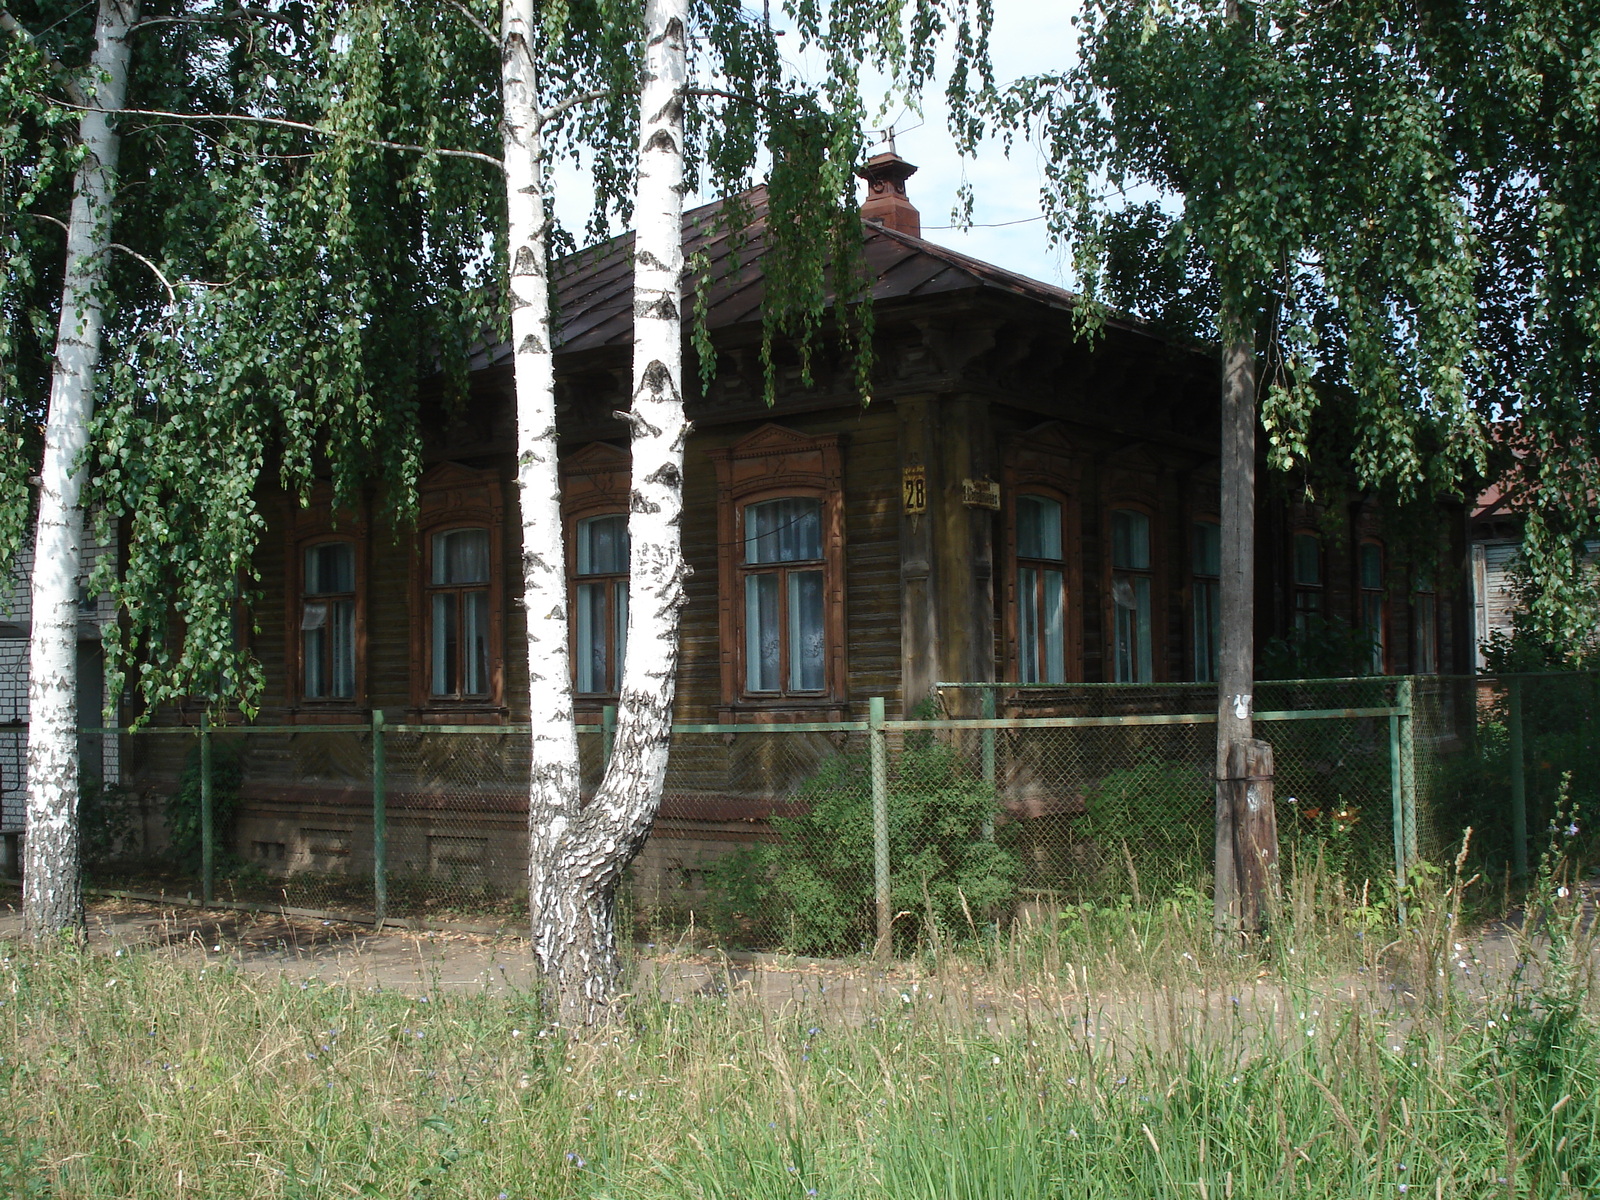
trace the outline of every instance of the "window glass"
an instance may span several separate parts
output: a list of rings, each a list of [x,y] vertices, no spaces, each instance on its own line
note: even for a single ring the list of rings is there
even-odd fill
[[[1360,545],[1360,568],[1361,588],[1366,589],[1380,589],[1384,586],[1383,575],[1383,559],[1382,548],[1378,544],[1368,542]]]
[[[1320,587],[1322,582],[1321,569],[1321,541],[1315,534],[1305,533],[1298,533],[1294,536],[1293,547],[1293,582],[1298,586]]]
[[[824,687],[825,671],[825,637],[823,572],[819,570],[789,572],[788,577],[788,604],[790,657],[788,686],[791,691],[819,691]]]
[[[1114,617],[1113,667],[1115,682],[1150,682],[1153,678],[1152,596],[1150,519],[1147,514],[1135,510],[1117,509],[1112,512],[1112,567],[1111,589]]]
[[[481,527],[441,531],[431,537],[430,638],[430,693],[436,698],[486,697],[490,692],[489,595],[486,585],[490,574],[490,531]]]
[[[818,560],[822,558],[821,525],[821,500],[805,498],[783,498],[750,505],[744,509],[745,563],[752,565]]]
[[[305,552],[305,591],[307,595],[318,595],[353,592],[355,588],[355,563],[354,546],[347,542],[328,542],[308,547]]]
[[[324,542],[305,548],[303,586],[306,598],[302,603],[301,622],[303,695],[309,699],[352,699],[355,693],[355,546],[348,542]]]
[[[1220,577],[1221,571],[1220,540],[1220,524],[1213,522],[1200,521],[1193,525],[1193,575],[1207,577]]]
[[[773,573],[747,575],[745,582],[745,606],[747,689],[752,692],[778,692],[779,688],[782,645],[780,630],[779,597],[779,576]]]
[[[1060,503],[1046,496],[1024,494],[1017,496],[1017,555],[1021,558],[1062,560],[1062,507]]]
[[[626,514],[615,514],[584,519],[578,522],[577,573],[581,575],[626,574],[629,570],[629,544]]]
[[[1194,666],[1195,680],[1203,682],[1213,682],[1217,676],[1217,655],[1220,632],[1220,525],[1214,522],[1196,522],[1193,527],[1192,584]]]
[[[611,514],[578,520],[576,530],[576,619],[574,664],[576,690],[583,694],[612,694],[618,690],[626,641],[628,602],[629,543],[626,514]]]
[[[1065,681],[1065,595],[1063,561],[1062,503],[1044,495],[1019,494],[1016,501],[1017,613],[1018,678],[1023,683],[1053,683]]]
[[[1361,626],[1370,640],[1371,649],[1368,668],[1372,673],[1381,674],[1387,670],[1386,640],[1387,632],[1383,553],[1381,545],[1374,542],[1363,542],[1358,549],[1358,569],[1360,585]]]
[[[1150,549],[1150,519],[1146,514],[1133,510],[1118,509],[1112,515],[1113,567],[1135,570],[1149,570],[1151,562]]]
[[[799,564],[817,564],[822,560],[822,500],[804,497],[788,497],[747,505],[743,511],[745,568],[770,568],[744,572],[744,629],[745,691],[752,693],[779,694],[822,692],[827,686],[826,588],[824,571],[819,565],[798,570]]]
[[[1432,674],[1438,672],[1438,629],[1436,596],[1430,592],[1416,594],[1414,602],[1415,650],[1413,670],[1419,674]]]

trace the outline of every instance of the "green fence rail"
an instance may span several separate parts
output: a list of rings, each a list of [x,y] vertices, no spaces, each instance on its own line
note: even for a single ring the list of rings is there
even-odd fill
[[[1215,691],[1205,685],[1020,685],[943,683],[941,710],[918,719],[890,719],[883,698],[872,698],[855,721],[675,725],[661,819],[629,882],[629,898],[642,928],[709,932],[727,943],[827,952],[892,949],[933,925],[995,921],[1024,903],[1122,899],[1137,904],[1208,887]],[[356,914],[372,920],[489,916],[523,920],[528,725],[391,724],[379,710],[361,725],[209,723],[82,730],[90,761],[119,764],[116,781],[89,785],[85,817],[107,820],[91,881],[146,893],[197,891],[200,900]],[[1550,824],[1563,801],[1582,803],[1596,783],[1600,676],[1566,674],[1498,678],[1370,678],[1261,683],[1257,694],[1259,734],[1274,744],[1285,870],[1315,865],[1359,885],[1400,886],[1418,858],[1435,857],[1471,823],[1486,854],[1525,876],[1531,836]],[[616,714],[609,709],[579,737],[582,788],[596,790],[610,752]],[[21,762],[21,728],[0,729],[0,780],[9,789],[3,829],[19,828],[10,761]]]

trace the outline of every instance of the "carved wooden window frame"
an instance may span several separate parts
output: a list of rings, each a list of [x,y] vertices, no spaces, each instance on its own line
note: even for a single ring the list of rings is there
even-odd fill
[[[475,469],[450,461],[428,468],[418,481],[418,513],[411,570],[410,703],[422,721],[495,723],[506,719],[505,682],[505,597],[507,589],[504,567],[505,520],[502,481],[494,469]],[[488,626],[489,630],[488,694],[457,697],[434,696],[431,689],[432,629],[430,597],[433,538],[438,534],[469,528],[484,528],[489,534]]]
[[[1040,495],[1058,502],[1062,505],[1062,543],[1065,595],[1064,603],[1065,683],[1083,681],[1082,579],[1080,478],[1081,470],[1075,446],[1059,423],[1051,422],[1013,438],[1007,446],[1004,466],[1003,541],[1005,567],[1001,595],[1002,676],[1013,683],[1021,680],[1021,658],[1018,590],[1017,497],[1027,494]]]
[[[370,537],[365,503],[353,510],[334,511],[331,486],[323,481],[313,484],[307,505],[302,507],[291,498],[289,505],[291,516],[287,523],[285,587],[285,707],[290,720],[297,723],[343,723],[366,710],[368,702],[367,681],[368,644],[367,615]],[[305,552],[313,546],[334,541],[353,546],[354,572],[353,662],[353,695],[349,697],[305,697],[304,692],[305,673],[301,624],[305,600]]]
[[[631,457],[628,451],[610,443],[595,441],[563,458],[561,465],[563,527],[569,616],[569,657],[572,668],[575,712],[596,713],[619,698],[616,690],[598,693],[578,693],[577,688],[577,640],[576,601],[579,579],[577,575],[577,529],[580,521],[597,516],[628,514],[631,491]]]
[[[845,531],[840,435],[807,435],[776,424],[766,424],[729,446],[710,451],[718,482],[719,619],[722,720],[735,720],[742,712],[772,717],[791,712],[805,715],[840,714],[847,699]],[[752,693],[746,690],[744,591],[744,514],[751,505],[782,498],[814,498],[821,502],[825,659],[825,688],[817,692]]]

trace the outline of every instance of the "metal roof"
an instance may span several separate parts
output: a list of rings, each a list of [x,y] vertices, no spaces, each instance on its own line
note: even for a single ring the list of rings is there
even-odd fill
[[[862,221],[863,264],[872,281],[872,295],[876,302],[965,291],[984,290],[1004,292],[1060,310],[1072,309],[1080,300],[1067,290],[1023,276],[870,221]],[[565,257],[554,263],[557,353],[566,354],[632,345],[632,269],[633,235],[631,231]],[[683,217],[686,257],[703,252],[708,257],[710,277],[708,323],[712,331],[759,322],[766,289],[762,261],[766,248],[767,206],[765,188],[757,188],[742,197],[751,220],[736,236],[720,219],[725,202],[719,201],[690,210]],[[503,342],[474,360],[474,368],[510,362],[511,346]],[[1150,334],[1135,322],[1117,321],[1118,326]],[[685,320],[690,319],[686,293]]]

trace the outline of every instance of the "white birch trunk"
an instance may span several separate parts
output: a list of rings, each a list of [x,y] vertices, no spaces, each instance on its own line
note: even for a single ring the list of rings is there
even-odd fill
[[[536,90],[533,85],[532,0],[505,0],[503,31],[513,337],[519,423],[519,463],[533,735],[529,822],[529,890],[533,948],[559,1023],[577,1027],[605,1021],[612,1012],[620,977],[614,898],[623,872],[645,842],[659,806],[670,732],[684,569],[679,541],[683,447],[687,434],[681,399],[682,139],[686,0],[652,0],[648,7],[636,242],[634,391],[629,419],[633,427],[629,628],[614,750],[601,790],[588,806],[580,805],[570,677],[548,300],[544,272],[543,200]]]
[[[566,936],[563,899],[571,891],[567,863],[580,813],[578,754],[570,678],[567,599],[556,428],[552,329],[547,271],[544,156],[536,57],[536,10],[534,0],[505,0],[502,9],[503,142],[508,206],[508,285],[517,415],[518,488],[522,539],[522,572],[526,613],[531,733],[529,809],[529,896],[534,952],[547,979],[551,978],[552,951]]]
[[[114,184],[120,140],[108,115],[124,105],[129,61],[128,32],[137,18],[138,0],[100,0],[91,74],[92,108],[81,116],[80,136],[86,155],[76,175],[67,242],[62,299],[45,439],[32,572],[24,917],[32,938],[79,929],[83,922],[78,833],[79,769],[77,758],[77,652],[78,588],[82,556],[81,464],[94,402],[94,378],[100,354],[103,290],[111,232]]]

